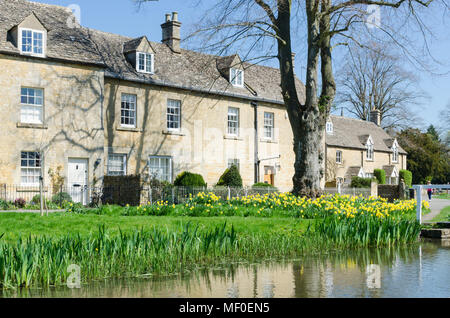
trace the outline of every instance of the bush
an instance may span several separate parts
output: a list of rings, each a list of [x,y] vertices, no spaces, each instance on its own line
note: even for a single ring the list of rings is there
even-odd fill
[[[24,208],[26,204],[26,202],[23,198],[19,198],[14,201],[14,205],[19,208]]]
[[[374,171],[374,175],[376,178],[379,184],[383,185],[386,184],[386,172],[384,170],[380,169],[375,169]]]
[[[0,210],[9,210],[10,208],[10,204],[9,206],[8,202],[5,201],[0,199]]]
[[[259,182],[261,183],[257,183],[252,186],[252,188],[266,188],[264,187],[271,188],[276,188],[270,184],[266,183]]]
[[[51,201],[55,204],[59,204],[65,202],[72,202],[72,198],[71,197],[68,193],[64,192],[61,192],[53,196]]]
[[[352,179],[350,187],[355,188],[370,188],[371,186],[372,179],[370,178],[363,178],[355,176],[351,178]]]
[[[403,179],[406,185],[411,188],[412,186],[412,172],[407,170],[401,170],[400,169],[399,174],[400,179]]]
[[[234,165],[233,164],[230,168],[226,169],[222,176],[221,176],[217,185],[218,186],[240,187],[242,187],[242,179],[239,172],[238,168]]]
[[[174,182],[175,187],[176,186],[189,187],[206,187],[206,184],[203,178],[200,174],[196,174],[185,171],[178,175]]]

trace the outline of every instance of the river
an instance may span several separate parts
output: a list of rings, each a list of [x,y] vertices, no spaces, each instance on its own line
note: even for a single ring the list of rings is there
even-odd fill
[[[361,249],[312,255],[290,260],[266,260],[256,263],[243,263],[223,265],[205,269],[200,269],[188,274],[156,278],[137,278],[122,280],[109,280],[82,285],[80,289],[71,289],[64,287],[0,292],[0,297],[83,297],[170,298],[175,297],[192,298],[240,298],[268,298],[351,297],[450,297],[450,242],[424,242],[413,246],[375,249]]]

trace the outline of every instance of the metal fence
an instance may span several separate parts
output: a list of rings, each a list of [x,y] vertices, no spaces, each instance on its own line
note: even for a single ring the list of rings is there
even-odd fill
[[[367,198],[371,196],[371,189],[369,188],[358,188],[342,187],[340,188],[325,188],[325,190],[324,190],[326,194],[338,194],[345,195],[358,196],[362,195],[362,196]]]
[[[43,197],[47,200],[52,201],[57,204],[61,205],[65,199],[85,205],[96,205],[114,203],[135,205],[141,203],[148,204],[153,204],[160,201],[177,204],[186,202],[190,197],[202,192],[207,193],[213,193],[220,198],[224,200],[231,198],[260,194],[261,195],[278,192],[277,188],[267,187],[256,188],[252,187],[178,187],[171,186],[161,187],[152,187],[143,185],[139,188],[123,186],[91,187],[93,186],[76,186],[70,187],[64,186],[57,189],[47,186],[43,188]],[[28,187],[13,185],[0,185],[0,200],[8,202],[13,202],[18,199],[23,199],[26,203],[39,202],[39,198],[40,190],[38,186]],[[325,188],[325,194],[334,194],[339,193],[345,195],[370,197],[371,193],[371,188],[353,188],[344,187],[340,188]],[[130,197],[134,198],[130,201]]]
[[[265,187],[260,188],[246,187],[237,188],[233,187],[177,187],[171,186],[159,187],[141,186],[140,188],[124,186],[107,186],[103,187],[81,186],[73,186],[71,187],[63,186],[56,189],[50,186],[43,187],[42,192],[45,199],[61,206],[64,200],[69,199],[74,202],[86,205],[96,205],[112,203],[118,203],[123,199],[122,205],[129,203],[135,205],[141,203],[147,204],[148,203],[153,204],[160,201],[163,201],[176,204],[186,202],[190,197],[202,192],[207,193],[213,193],[220,198],[224,200],[231,198],[259,194],[264,194],[278,192],[277,188]],[[18,199],[23,199],[27,204],[35,203],[39,203],[40,190],[39,186],[0,185],[0,200],[13,203]]]

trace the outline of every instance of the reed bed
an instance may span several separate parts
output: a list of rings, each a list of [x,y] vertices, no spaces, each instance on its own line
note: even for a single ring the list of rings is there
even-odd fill
[[[13,244],[0,241],[0,289],[18,288],[36,286],[43,287],[65,285],[69,276],[67,270],[70,264],[80,265],[82,282],[87,282],[98,279],[138,277],[144,275],[160,275],[177,274],[226,262],[292,257],[314,253],[319,253],[327,250],[354,247],[376,246],[411,243],[417,240],[417,226],[406,222],[381,224],[374,221],[368,223],[366,219],[349,219],[345,221],[328,218],[314,223],[304,232],[289,231],[285,233],[237,233],[234,227],[224,223],[208,230],[201,229],[188,223],[176,230],[155,228],[111,235],[102,225],[96,233],[89,236],[67,235],[59,238],[43,237],[20,239]]]

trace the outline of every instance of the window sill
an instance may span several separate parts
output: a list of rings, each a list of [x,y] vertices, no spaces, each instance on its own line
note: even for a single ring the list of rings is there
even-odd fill
[[[241,141],[244,139],[237,136],[234,136],[226,135],[225,134],[224,139],[231,140],[236,140]]]
[[[185,136],[185,134],[180,131],[164,130],[163,129],[162,134],[167,135],[181,136]]]
[[[265,143],[270,143],[276,144],[280,143],[276,140],[264,138],[262,138],[261,137],[260,142]]]
[[[115,130],[120,131],[137,132],[141,132],[141,130],[140,129],[131,127],[120,126],[115,128],[117,129]]]
[[[38,124],[28,123],[24,123],[18,122],[16,126],[18,127],[16,128],[23,128],[40,129],[48,129],[48,126],[44,124]]]

